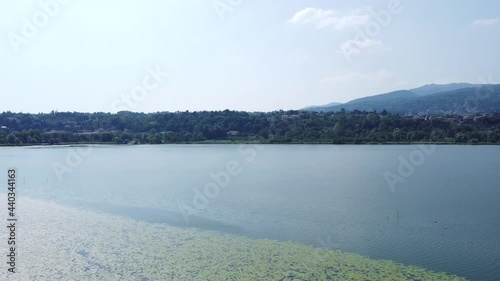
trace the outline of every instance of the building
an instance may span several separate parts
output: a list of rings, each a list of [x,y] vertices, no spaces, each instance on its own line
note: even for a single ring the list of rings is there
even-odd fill
[[[465,123],[469,123],[473,121],[474,119],[474,117],[469,115],[463,117],[463,122]]]

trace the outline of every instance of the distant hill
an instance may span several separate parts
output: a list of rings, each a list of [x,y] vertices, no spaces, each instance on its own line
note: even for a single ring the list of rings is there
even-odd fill
[[[317,105],[309,106],[301,109],[299,110],[307,111],[309,110],[320,111],[319,109],[330,107],[338,105],[340,105],[343,103],[335,102],[331,102],[331,103],[324,105]]]
[[[439,93],[457,90],[460,89],[469,88],[473,88],[483,86],[479,84],[459,83],[453,83],[451,84],[443,84],[445,85],[437,84],[430,84],[417,88],[409,90],[420,96],[424,96]]]
[[[393,109],[399,113],[410,110],[411,113],[427,112],[433,114],[466,114],[485,113],[489,114],[494,113],[500,113],[500,85],[486,85],[480,87],[460,89],[452,91],[430,95],[418,99],[412,104],[406,104],[406,108]]]
[[[500,85],[481,85],[461,83],[441,85],[434,84],[426,85],[422,87],[410,90],[403,90],[357,99],[344,104],[324,107],[313,107],[306,110],[311,111],[340,111],[342,108],[348,111],[358,110],[363,111],[379,111],[386,110],[393,113],[406,114],[464,114],[487,113],[500,113]]]

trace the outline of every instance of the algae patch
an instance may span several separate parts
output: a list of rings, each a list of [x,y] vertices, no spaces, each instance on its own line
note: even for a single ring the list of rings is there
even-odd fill
[[[0,280],[263,280],[466,280],[458,277],[429,271],[418,267],[401,265],[390,261],[373,260],[359,255],[321,249],[294,243],[269,240],[256,240],[231,235],[200,231],[193,229],[147,223],[63,206],[53,203],[24,198],[20,198],[19,218],[22,218],[19,234],[19,274],[7,277],[5,272],[0,273]]]

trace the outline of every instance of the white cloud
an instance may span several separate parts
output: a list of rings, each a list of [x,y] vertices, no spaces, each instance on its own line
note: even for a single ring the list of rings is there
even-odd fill
[[[385,69],[381,69],[374,72],[365,73],[357,72],[351,72],[344,74],[331,76],[323,78],[321,82],[326,84],[333,83],[351,82],[360,83],[367,83],[365,82],[378,83],[390,79],[394,77],[393,73]]]
[[[490,19],[482,19],[476,20],[473,22],[472,23],[473,26],[489,26],[494,25],[500,23],[500,18],[494,18]]]
[[[371,19],[371,15],[368,13],[368,9],[358,9],[342,12],[335,10],[326,10],[309,7],[297,12],[288,22],[294,24],[311,24],[319,29],[328,27],[332,27],[336,29],[343,29],[366,24]]]

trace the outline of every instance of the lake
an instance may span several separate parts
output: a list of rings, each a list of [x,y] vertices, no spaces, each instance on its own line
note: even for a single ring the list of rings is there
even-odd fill
[[[147,223],[162,224],[204,231],[212,231],[255,239],[269,239],[294,242],[321,248],[333,249],[360,254],[375,259],[392,260],[399,263],[419,266],[430,270],[452,274],[474,280],[500,280],[500,146],[401,146],[361,145],[357,146],[313,145],[147,145],[141,146],[30,147],[24,148],[0,148],[0,171],[6,171],[10,166],[18,169],[18,196],[99,212]],[[24,208],[20,200],[19,209]]]

